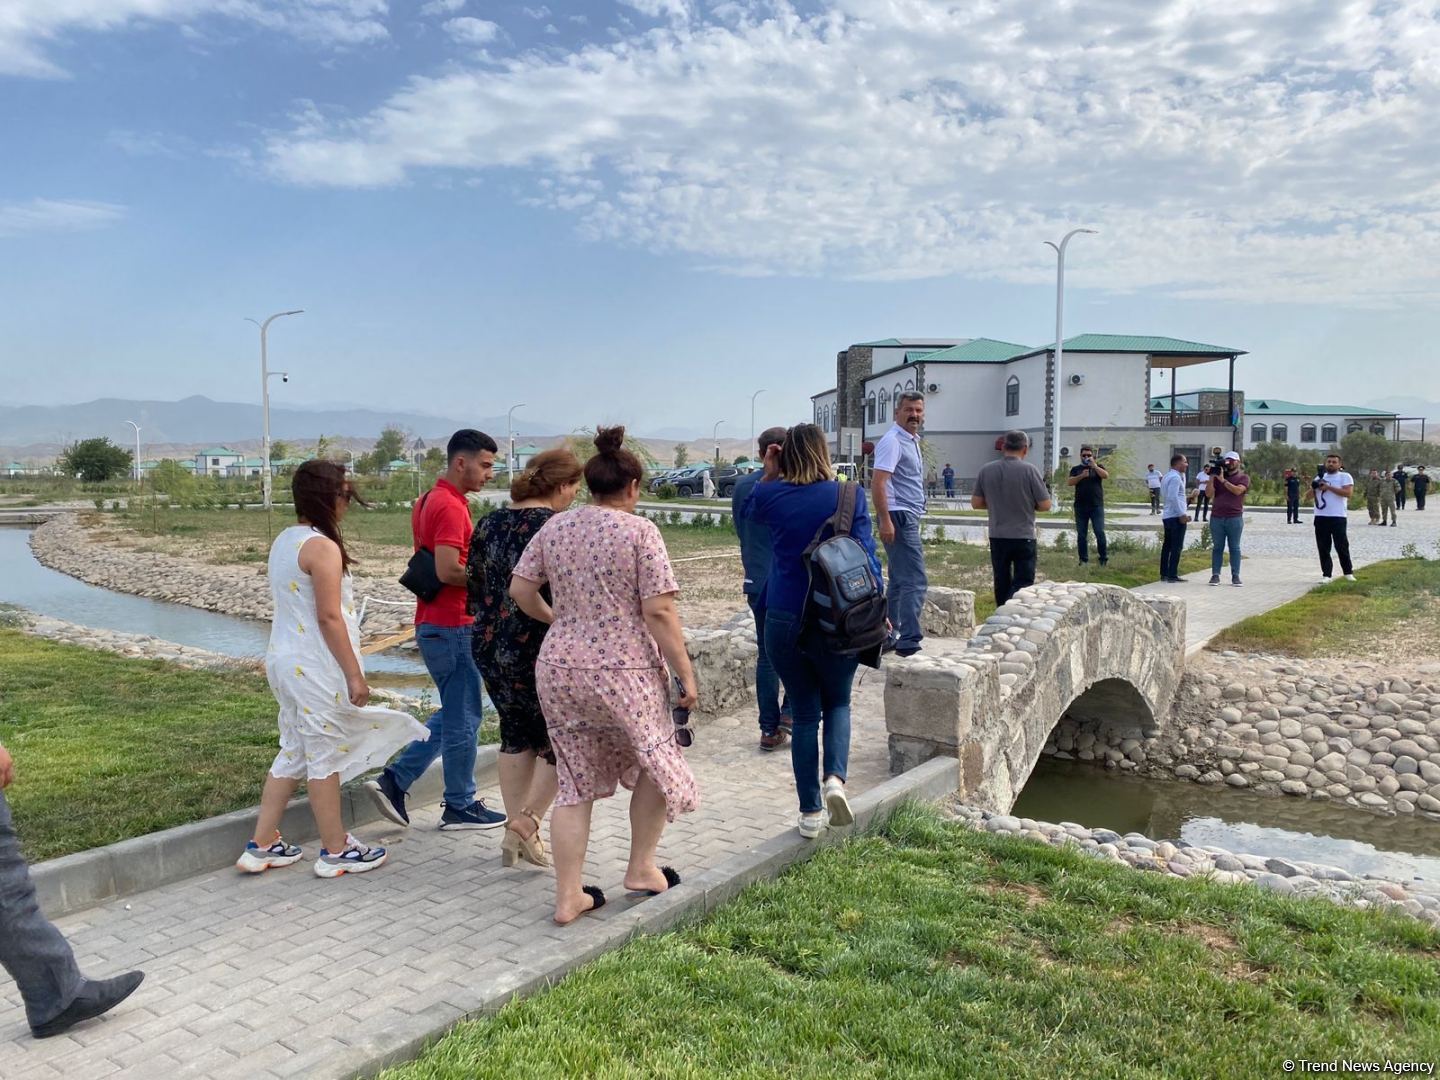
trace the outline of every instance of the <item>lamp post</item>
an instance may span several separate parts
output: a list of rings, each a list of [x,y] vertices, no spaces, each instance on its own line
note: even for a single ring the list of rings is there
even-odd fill
[[[349,456],[348,471],[353,475],[355,471],[355,452],[351,448],[346,448],[346,452]]]
[[[134,428],[135,436],[134,477],[137,487],[141,484],[141,464],[140,457],[141,453],[140,440],[141,427],[132,420],[126,420],[125,423]]]
[[[260,353],[262,380],[262,405],[263,423],[262,446],[262,491],[263,505],[268,511],[271,507],[272,473],[270,458],[270,426],[268,380],[272,375],[279,375],[283,381],[288,382],[288,372],[272,372],[268,371],[267,340],[268,327],[276,318],[303,313],[303,308],[272,314],[262,322],[247,317],[247,321],[254,323],[260,328]]]
[[[508,443],[507,464],[507,475],[513,476],[515,465],[514,445],[513,416],[514,411],[525,406],[525,403],[520,403],[510,407],[507,413],[507,439]]]
[[[426,446],[421,438],[417,437],[412,447],[412,451],[415,462],[415,469],[417,481],[417,502],[421,495],[421,453],[426,450]]]
[[[761,389],[754,392],[751,398],[750,433],[750,449],[747,453],[753,453],[756,446],[755,413],[756,398],[767,390]]]
[[[1052,477],[1059,466],[1063,350],[1063,313],[1065,258],[1066,248],[1073,237],[1078,234],[1096,234],[1096,229],[1078,228],[1067,233],[1058,245],[1047,240],[1046,244],[1057,251],[1057,284],[1055,353],[1052,428],[1052,451],[1050,463],[1050,470]]]
[[[715,423],[712,433],[712,441],[714,444],[714,462],[716,467],[719,468],[720,454],[718,442],[718,428],[727,421],[722,419]]]

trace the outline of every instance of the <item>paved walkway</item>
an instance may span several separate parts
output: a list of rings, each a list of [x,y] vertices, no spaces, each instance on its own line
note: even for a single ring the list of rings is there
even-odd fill
[[[565,929],[552,926],[550,876],[532,868],[502,869],[497,834],[439,833],[434,809],[417,809],[410,831],[372,825],[365,833],[393,849],[391,864],[372,874],[321,882],[303,864],[250,878],[229,871],[207,874],[117,901],[59,920],[86,970],[101,976],[139,965],[148,979],[136,996],[112,1015],[53,1040],[31,1040],[13,984],[0,984],[0,1073],[8,1080],[117,1076],[332,1077],[345,1076],[379,1047],[386,1027],[424,1013],[439,1029],[459,1016],[453,1001],[467,988],[493,984],[520,970],[546,970],[554,958],[594,948],[600,925],[627,909],[620,883],[624,865],[627,799],[622,796],[597,806],[587,877],[614,899],[607,910]],[[663,860],[692,875],[793,828],[796,803],[787,754],[761,755],[750,718],[728,717],[701,728],[691,758],[705,797],[703,809],[669,827],[661,846]],[[1307,527],[1276,539],[1293,553],[1247,560],[1244,589],[1204,585],[1209,574],[1192,575],[1183,586],[1148,586],[1141,590],[1181,594],[1188,602],[1188,641],[1195,647],[1222,627],[1302,594],[1317,578]],[[888,777],[882,676],[869,671],[856,689],[850,782],[853,792],[865,791]],[[1385,544],[1434,543],[1403,527],[1366,541],[1367,562]],[[493,783],[481,795],[499,802]]]

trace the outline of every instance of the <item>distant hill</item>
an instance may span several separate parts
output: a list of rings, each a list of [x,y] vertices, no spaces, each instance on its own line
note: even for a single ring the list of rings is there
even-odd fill
[[[132,445],[134,432],[124,421],[133,420],[142,427],[142,441],[148,446],[160,445],[179,446],[236,442],[259,438],[262,425],[261,406],[254,404],[214,401],[200,395],[175,402],[104,398],[80,404],[55,406],[0,406],[0,447],[9,453],[61,446],[81,437],[107,436],[122,446]],[[398,410],[384,411],[361,408],[304,409],[271,406],[271,438],[312,443],[319,435],[372,441],[385,426],[396,425],[431,443],[460,427],[477,427],[503,439],[506,429],[506,416],[436,416]],[[550,436],[566,429],[557,425],[539,422],[527,416],[522,427],[526,437]]]

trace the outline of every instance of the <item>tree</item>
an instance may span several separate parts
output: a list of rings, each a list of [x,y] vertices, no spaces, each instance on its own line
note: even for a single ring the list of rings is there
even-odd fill
[[[677,443],[674,448],[674,466],[677,468],[684,468],[689,462],[688,447],[682,443]]]
[[[737,455],[733,460],[732,465],[739,466],[747,462],[750,459],[745,455]]]
[[[124,474],[130,469],[133,459],[132,452],[118,447],[107,437],[96,437],[74,443],[66,449],[59,460],[59,466],[66,475],[77,477],[85,482],[103,482]]]
[[[290,457],[292,452],[290,446],[284,440],[275,440],[271,442],[270,453],[270,460],[272,464],[283,460]]]
[[[425,469],[440,471],[445,469],[446,461],[443,449],[437,446],[432,446],[427,449],[422,460]]]
[[[1340,442],[1337,448],[1342,457],[1346,471],[1357,476],[1371,469],[1391,469],[1397,460],[1397,445],[1382,436],[1360,431],[1347,434]]]
[[[318,459],[323,459],[327,457],[331,446],[331,440],[322,434],[317,437],[314,453],[314,457]]]
[[[1275,481],[1281,479],[1286,469],[1293,469],[1303,476],[1311,475],[1316,464],[1317,452],[1299,448],[1285,442],[1274,440],[1257,445],[1243,454],[1244,471],[1253,479]]]
[[[158,462],[150,474],[150,478],[153,490],[173,497],[186,494],[195,487],[194,476],[176,460],[167,458]]]
[[[396,426],[388,424],[382,431],[374,446],[374,458],[378,466],[383,466],[394,460],[406,457],[408,442],[407,432]]]

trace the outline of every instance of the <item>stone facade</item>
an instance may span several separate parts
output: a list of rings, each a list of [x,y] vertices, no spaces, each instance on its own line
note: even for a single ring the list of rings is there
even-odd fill
[[[1155,736],[1168,718],[1184,669],[1185,611],[1183,602],[1169,597],[1140,597],[1116,586],[1048,582],[1022,591],[981,626],[964,653],[954,658],[921,655],[887,665],[885,703],[892,772],[900,773],[939,753],[959,757],[961,770],[960,798],[970,804],[1004,813],[1013,804],[1062,715],[1088,719],[1122,712],[1136,718],[1150,736]]]

